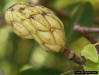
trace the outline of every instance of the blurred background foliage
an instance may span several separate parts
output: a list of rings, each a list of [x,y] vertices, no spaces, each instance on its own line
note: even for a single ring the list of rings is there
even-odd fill
[[[60,53],[60,54],[51,53],[47,52],[40,47],[34,40],[29,40],[20,38],[20,37],[13,33],[13,32],[10,26],[5,24],[4,26],[0,27],[0,71],[2,71],[6,74],[5,75],[40,75],[58,75],[63,72],[70,70],[76,66],[79,66],[73,62],[66,59],[63,54]],[[94,25],[93,22],[92,23],[94,17],[99,17],[99,0],[50,0],[51,4],[57,8],[59,9],[63,9],[67,11],[73,16],[74,16],[72,20],[67,20],[62,17],[60,17],[63,22],[65,26],[65,29],[68,41],[67,40],[68,47],[69,49],[74,50],[77,55],[80,55],[80,51],[83,47],[89,43],[89,41],[85,38],[81,36],[78,39],[78,35],[76,38],[76,34],[72,31],[73,32],[70,36],[70,40],[69,38],[68,35],[70,31],[68,29],[66,30],[69,26],[70,30],[72,30],[72,27],[70,28],[75,21],[75,19],[79,19],[77,21],[81,24],[85,25],[87,27],[89,24],[92,28],[92,26],[97,26],[98,28],[98,25]],[[17,2],[25,2],[29,0],[0,0],[0,16],[2,16],[5,12],[8,7]],[[86,7],[89,7],[87,6],[80,7],[82,4],[89,2],[92,6],[93,10],[91,9],[90,9],[87,11]],[[82,12],[78,11],[79,7],[80,8],[80,9],[85,8],[85,10],[83,10],[83,14]],[[78,16],[78,13],[81,13],[83,16]],[[84,21],[82,21],[82,17],[86,20]],[[99,37],[97,36],[99,35],[95,35],[95,38]],[[88,16],[89,12],[91,14]],[[83,17],[84,15],[86,17]],[[76,16],[73,15],[75,14]],[[90,19],[87,18],[89,17]],[[72,75],[74,74],[69,74]],[[94,9],[94,13],[93,11]],[[90,12],[91,11],[93,12]],[[77,39],[74,39],[75,38]],[[0,74],[1,75],[1,72]]]

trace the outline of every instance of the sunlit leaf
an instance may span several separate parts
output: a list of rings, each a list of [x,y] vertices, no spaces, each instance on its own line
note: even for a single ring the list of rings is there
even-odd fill
[[[89,71],[98,71],[98,75],[99,75],[99,57],[98,59],[98,63],[95,63],[91,61],[88,61],[85,63],[84,70]],[[92,74],[91,73],[91,75],[92,75]]]
[[[69,49],[74,51],[76,55],[81,56],[81,51],[84,47],[85,46],[91,43],[86,39],[87,38],[82,37],[72,43],[70,44]],[[84,42],[81,42],[82,41]]]
[[[81,55],[92,61],[96,63],[98,62],[98,56],[95,46],[91,44],[88,44],[88,45],[84,47],[85,48],[81,51]]]

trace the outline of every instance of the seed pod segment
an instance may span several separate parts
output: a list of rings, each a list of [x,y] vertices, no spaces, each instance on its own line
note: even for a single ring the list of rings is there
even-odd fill
[[[17,3],[13,5],[9,8],[8,9],[5,14],[5,18],[8,24],[12,26],[14,32],[18,35],[24,38],[33,39],[35,39],[42,47],[48,51],[57,52],[62,52],[64,50],[65,46],[65,39],[64,26],[63,24],[58,17],[53,14],[51,10],[45,7],[38,5],[34,6],[31,2],[31,4],[29,3],[24,2],[20,3]]]

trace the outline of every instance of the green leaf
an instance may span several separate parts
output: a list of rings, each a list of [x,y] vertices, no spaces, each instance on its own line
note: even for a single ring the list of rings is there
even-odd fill
[[[66,7],[71,4],[78,2],[74,0],[56,0],[54,5],[58,8],[62,8]]]
[[[0,0],[0,14],[2,13],[4,12],[2,12],[5,5],[5,0]]]
[[[91,43],[86,39],[87,38],[82,37],[78,39],[77,40],[70,44],[69,49],[74,51],[76,55],[81,56],[81,50],[87,45]],[[80,42],[83,41],[82,43]]]
[[[98,71],[98,73],[99,73],[99,58],[98,58],[98,63],[95,63],[89,60],[85,63],[84,69],[85,71]],[[92,75],[92,74],[91,74]],[[99,75],[99,74],[98,74]]]
[[[91,4],[90,3],[86,3],[82,5],[81,5],[77,11],[74,15],[72,19],[67,27],[64,28],[66,28],[65,31],[66,29],[67,43],[68,45],[76,40],[80,37],[80,35],[73,31],[74,24],[76,23],[80,25],[81,26],[92,27],[93,21],[93,9]]]
[[[95,63],[99,62],[98,61],[98,56],[95,46],[91,44],[88,44],[88,45],[84,47],[85,48],[81,51],[81,55],[85,57]]]
[[[42,68],[37,70],[29,69],[20,73],[19,75],[59,75],[60,73],[60,71],[55,70],[47,68]]]

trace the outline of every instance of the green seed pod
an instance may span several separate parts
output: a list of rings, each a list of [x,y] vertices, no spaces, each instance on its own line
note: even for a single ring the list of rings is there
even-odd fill
[[[8,9],[5,14],[5,18],[8,24],[10,24],[12,27],[14,32],[18,35],[24,38],[33,39],[34,39],[45,49],[49,51],[56,52],[62,52],[64,50],[65,44],[65,38],[64,27],[63,23],[59,20],[59,18],[54,15],[48,8],[38,5],[34,6],[33,4],[22,2],[23,3],[17,3],[13,5],[9,8]]]

